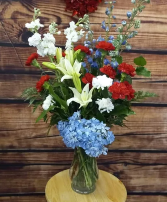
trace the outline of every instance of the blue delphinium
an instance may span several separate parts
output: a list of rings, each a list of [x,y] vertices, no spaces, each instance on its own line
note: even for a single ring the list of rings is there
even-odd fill
[[[101,29],[106,29],[106,26],[105,21],[103,21],[101,27],[103,28]]]
[[[106,65],[110,64],[110,61],[109,60],[105,58],[104,61],[104,65]]]
[[[111,62],[111,65],[114,69],[118,67],[118,65],[119,65],[117,61],[113,61],[115,62]]]
[[[97,49],[95,52],[95,58],[97,58],[101,57],[101,52]]]
[[[98,68],[98,66],[97,61],[96,63],[95,61],[91,63],[91,67],[94,68]]]
[[[132,14],[129,10],[127,13],[127,17],[130,18],[131,18]]]
[[[102,41],[106,41],[105,40],[103,37],[99,36],[97,40],[98,42]]]
[[[80,112],[75,112],[72,116],[68,118],[68,121],[64,122],[63,121],[59,121],[57,126],[61,136],[63,137],[63,140],[67,147],[76,148],[76,147],[80,147],[84,149],[86,154],[92,157],[98,157],[102,154],[106,155],[108,150],[105,146],[112,143],[113,142],[115,138],[113,134],[105,124],[94,118],[90,119],[91,120],[81,119],[81,117]]]

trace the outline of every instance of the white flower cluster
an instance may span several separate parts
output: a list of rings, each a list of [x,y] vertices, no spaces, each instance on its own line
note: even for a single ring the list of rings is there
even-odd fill
[[[30,23],[26,23],[25,26],[27,28],[33,30],[31,31],[36,31],[37,30],[41,27],[45,27],[44,26],[43,24],[40,24],[40,19],[37,19],[35,20]]]
[[[100,89],[100,87],[103,91],[105,87],[110,87],[112,85],[113,81],[113,79],[109,78],[105,75],[101,75],[103,76],[98,76],[94,78],[93,79],[92,84],[94,88]]]
[[[101,113],[104,113],[102,112],[107,111],[107,113],[110,113],[114,108],[114,106],[110,98],[103,98],[101,99],[97,99],[96,104],[100,105],[99,106],[99,108],[98,108]]]
[[[50,95],[48,95],[43,103],[42,107],[44,110],[48,110],[50,106],[52,106],[54,104],[53,97]]]
[[[72,43],[75,42],[76,42],[84,36],[84,32],[86,32],[81,29],[82,30],[78,31],[75,30],[77,27],[74,21],[71,21],[70,23],[70,27],[64,30],[64,34],[66,35],[67,40],[66,45],[66,49],[69,50],[73,47]]]
[[[37,47],[37,52],[40,56],[45,57],[43,56],[50,55],[55,56],[56,52],[55,42],[56,42],[55,38],[54,38],[53,34],[48,33],[43,35],[45,36],[41,39],[41,35],[39,33],[35,33],[33,36],[28,39],[30,47],[31,46]]]

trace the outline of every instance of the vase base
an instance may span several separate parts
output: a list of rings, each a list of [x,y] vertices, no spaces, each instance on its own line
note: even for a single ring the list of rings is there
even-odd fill
[[[91,189],[88,190],[84,189],[86,190],[82,189],[84,190],[79,190],[79,189],[72,185],[71,186],[72,190],[76,192],[77,193],[86,195],[94,192],[96,188],[95,186]]]

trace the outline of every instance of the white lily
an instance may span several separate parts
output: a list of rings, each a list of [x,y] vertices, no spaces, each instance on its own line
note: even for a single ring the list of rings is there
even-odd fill
[[[80,104],[80,107],[78,108],[84,107],[82,106],[86,107],[91,101],[92,103],[92,95],[94,88],[92,88],[89,92],[89,84],[86,84],[82,91],[82,93],[79,93],[77,90],[77,89],[70,87],[69,88],[73,91],[74,95],[74,97],[67,100],[67,104],[69,107],[69,104],[73,101]]]
[[[79,73],[81,68],[81,63],[76,60],[75,61],[73,67],[71,64],[69,60],[65,58],[61,58],[60,62],[57,66],[56,64],[56,68],[60,70],[64,75],[61,79],[61,81],[62,83],[64,79],[73,79],[74,84],[77,90],[80,92],[82,91],[81,86],[81,82],[79,78],[81,74]]]

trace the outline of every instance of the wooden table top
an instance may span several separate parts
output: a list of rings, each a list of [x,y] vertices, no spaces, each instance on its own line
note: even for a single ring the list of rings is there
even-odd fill
[[[96,189],[93,193],[86,195],[79,194],[73,191],[71,187],[71,181],[69,175],[69,170],[65,170],[53,176],[48,182],[46,186],[45,193],[47,201],[48,202],[125,202],[127,197],[127,192],[125,187],[121,181],[117,178],[111,174],[101,170],[99,172],[99,178],[96,184]]]

